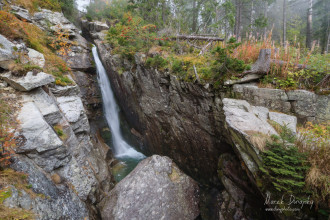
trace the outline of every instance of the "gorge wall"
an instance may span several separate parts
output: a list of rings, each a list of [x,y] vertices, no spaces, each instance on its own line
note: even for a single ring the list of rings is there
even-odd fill
[[[59,28],[69,33],[68,41],[72,46],[66,60],[73,73],[65,75],[73,82],[69,85],[57,85],[54,76],[48,73],[44,73],[45,59],[46,55],[27,47],[23,41],[11,41],[4,36],[0,35],[0,97],[9,107],[17,119],[15,134],[17,141],[15,153],[12,157],[10,168],[23,173],[27,176],[28,188],[32,190],[34,194],[29,194],[27,190],[22,189],[14,185],[1,185],[1,189],[10,194],[8,198],[4,200],[4,205],[10,208],[19,208],[32,211],[37,219],[100,219],[99,209],[105,197],[114,186],[115,182],[110,170],[109,163],[111,159],[110,148],[104,144],[91,132],[89,118],[97,118],[100,114],[101,103],[93,69],[90,44],[79,34],[79,30],[60,13],[42,9],[33,15],[27,10],[18,6],[10,5],[14,13],[18,18],[38,27],[42,30],[51,34]],[[22,76],[17,76],[7,69],[18,59],[18,51],[24,56],[28,65],[38,65],[39,71],[31,71]]]
[[[155,153],[168,156],[173,159],[183,170],[196,179],[202,182],[209,183],[218,183],[217,172],[217,163],[219,155],[228,151],[231,149],[224,138],[224,115],[222,112],[222,106],[221,99],[210,91],[199,85],[180,81],[172,75],[161,73],[156,70],[145,69],[140,63],[141,56],[136,56],[137,66],[124,59],[110,54],[111,49],[100,40],[94,40],[97,46],[103,62],[111,80],[111,84],[118,100],[118,102],[125,114],[129,122],[135,130],[133,133],[138,137],[145,147],[142,150],[148,154]],[[125,68],[124,74],[118,74],[117,68]]]

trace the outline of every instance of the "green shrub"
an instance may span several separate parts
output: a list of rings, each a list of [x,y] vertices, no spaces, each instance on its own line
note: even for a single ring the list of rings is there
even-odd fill
[[[293,145],[295,139],[291,131],[285,126],[281,126],[280,136],[272,135],[271,137],[274,142],[268,142],[266,146],[268,150],[264,151],[261,155],[263,160],[263,166],[259,168],[263,184],[263,191],[270,191],[275,198],[280,199],[284,195],[290,196],[291,195],[301,199],[307,198],[310,194],[306,187],[305,178],[308,170],[310,166],[307,159],[307,154],[299,152],[297,147]]]
[[[246,65],[243,60],[240,60],[236,58],[231,58],[230,55],[233,51],[234,49],[240,45],[240,43],[236,43],[236,39],[234,38],[230,38],[225,48],[223,48],[219,46],[215,48],[212,52],[215,56],[216,62],[214,62],[213,67],[213,71],[218,72],[222,75],[227,74],[225,73],[229,72],[239,73],[247,69],[251,68],[250,65]]]
[[[182,62],[179,60],[175,59],[173,63],[172,64],[172,72],[175,74],[183,74],[183,70],[184,72]]]
[[[159,55],[156,55],[156,56],[152,58],[150,56],[146,61],[146,65],[152,67],[161,69],[165,68],[168,64],[168,61],[164,59],[164,58]]]

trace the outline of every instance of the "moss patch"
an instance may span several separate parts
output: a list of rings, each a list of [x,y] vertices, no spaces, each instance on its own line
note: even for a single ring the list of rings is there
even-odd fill
[[[179,182],[180,178],[180,174],[178,170],[172,165],[172,171],[170,175],[169,173],[169,178],[170,178],[172,182]]]

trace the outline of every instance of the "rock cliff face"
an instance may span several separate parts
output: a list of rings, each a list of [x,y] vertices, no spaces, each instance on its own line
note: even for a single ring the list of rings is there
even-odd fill
[[[258,106],[263,106],[273,110],[296,115],[301,122],[312,121],[325,122],[330,120],[330,95],[318,95],[312,92],[304,90],[299,90],[287,91],[279,89],[258,88],[256,85],[250,84],[238,84],[233,86],[233,90],[234,96],[247,100],[250,104]]]
[[[112,55],[110,46],[104,41],[106,32],[102,31],[88,30],[91,25],[86,22],[83,26],[86,32],[91,31],[90,35],[94,40],[99,50],[100,56],[109,76],[113,90],[123,111],[132,127],[135,134],[143,144],[144,152],[169,156],[183,170],[201,183],[213,184],[220,182],[222,187],[201,193],[201,218],[230,219],[273,219],[274,215],[270,212],[265,212],[264,201],[265,195],[257,185],[259,169],[262,164],[261,153],[269,136],[278,134],[269,121],[273,121],[281,125],[285,125],[295,134],[298,119],[323,121],[328,119],[328,111],[327,96],[317,96],[306,91],[296,91],[286,92],[282,90],[260,89],[255,86],[245,85],[234,85],[234,95],[246,100],[223,98],[228,94],[220,94],[200,85],[181,81],[172,75],[145,67],[142,54],[135,54],[135,62],[131,62],[117,55]],[[212,206],[216,211],[206,210]],[[273,112],[269,110],[277,110],[285,113]],[[296,114],[297,116],[288,115],[284,113]],[[121,215],[115,211],[111,214]],[[108,206],[115,207],[115,203]],[[314,107],[308,112],[310,106]]]
[[[206,89],[199,85],[180,81],[173,76],[168,74],[161,73],[156,70],[150,70],[141,65],[134,66],[126,60],[122,62],[117,56],[111,56],[109,48],[99,40],[95,40],[104,65],[108,72],[113,89],[118,99],[119,104],[124,112],[129,122],[138,133],[138,136],[145,147],[144,151],[148,154],[156,153],[161,155],[165,155],[171,158],[187,173],[200,181],[210,183],[217,183],[218,179],[216,175],[217,161],[220,154],[230,150],[223,137],[224,114],[222,112],[222,108],[221,99]],[[126,71],[122,74],[117,73],[118,68],[125,68]]]
[[[24,191],[20,191],[11,185],[12,196],[4,201],[5,205],[12,208],[22,208],[33,211],[39,219],[95,219],[99,218],[98,210],[100,203],[114,186],[114,180],[110,171],[109,164],[111,158],[107,157],[109,149],[91,137],[89,121],[87,116],[86,105],[100,105],[96,87],[91,90],[84,87],[89,81],[89,87],[93,84],[93,79],[87,72],[93,69],[90,53],[89,44],[79,33],[78,29],[72,24],[60,13],[43,9],[32,16],[27,10],[14,6],[15,15],[19,18],[23,18],[46,31],[51,31],[57,28],[66,29],[70,34],[70,41],[76,41],[67,60],[76,77],[83,81],[77,83],[83,86],[82,93],[76,82],[69,86],[54,85],[55,80],[53,76],[42,72],[38,73],[30,72],[21,77],[14,76],[7,70],[10,63],[16,59],[13,47],[21,47],[0,35],[0,41],[6,46],[0,49],[0,65],[4,73],[0,73],[0,91],[1,99],[7,101],[15,111],[18,121],[18,127],[15,134],[19,141],[17,145],[11,166],[14,170],[23,172],[28,175],[28,182],[34,192],[42,195],[35,198]],[[42,68],[45,61],[43,55],[23,45],[23,49],[28,51],[28,62],[38,65]],[[82,94],[90,97],[82,99]]]

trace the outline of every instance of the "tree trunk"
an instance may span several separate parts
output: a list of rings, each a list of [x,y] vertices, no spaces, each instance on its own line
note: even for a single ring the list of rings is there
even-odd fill
[[[165,27],[166,19],[166,0],[162,0],[162,18],[163,24]]]
[[[241,18],[241,9],[242,3],[241,5],[241,0],[237,0],[235,1],[236,5],[236,9],[235,22],[235,29],[234,34],[235,34],[237,39],[239,38],[240,34]]]
[[[269,2],[265,1],[264,12],[264,17],[267,18],[268,14],[268,3]],[[267,27],[264,27],[264,37],[266,40],[267,36]]]
[[[310,50],[312,47],[312,12],[313,0],[309,0],[309,7],[307,13],[307,24],[306,41],[306,48],[307,46]]]
[[[263,75],[267,74],[270,70],[271,56],[271,49],[261,49],[259,53],[259,55],[257,61],[251,66],[251,70],[245,71],[241,74],[244,76],[248,74],[254,74]]]
[[[328,3],[327,5],[327,1],[324,0],[324,12],[327,14],[324,17],[323,21],[323,25],[326,27],[324,35],[324,47],[322,51],[324,51],[325,54],[329,52],[330,36],[330,19],[329,14],[330,7]]]
[[[254,7],[254,1],[252,0],[251,5],[250,20],[250,35],[252,35],[253,31],[253,23],[254,19],[253,21]]]
[[[286,5],[286,0],[283,0],[283,44],[285,47],[286,43],[286,28],[287,22],[286,7],[287,3]]]
[[[198,15],[197,7],[196,2],[198,0],[193,0],[193,12],[192,10],[193,15],[192,18],[193,16],[192,20],[193,18],[192,25],[192,32],[195,33],[197,29]]]

